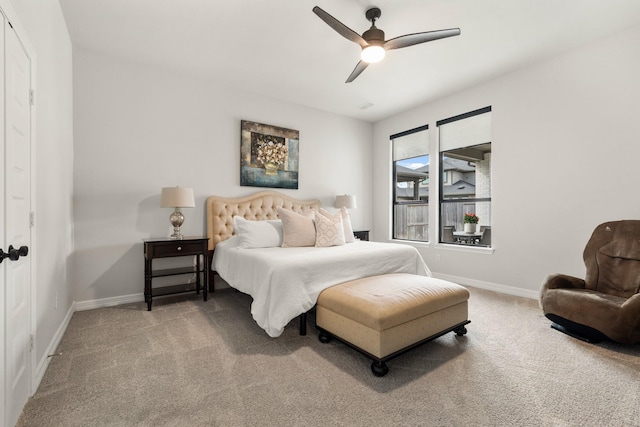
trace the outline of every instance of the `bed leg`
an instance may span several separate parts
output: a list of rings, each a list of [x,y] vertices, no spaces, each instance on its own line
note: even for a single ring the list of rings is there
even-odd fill
[[[306,336],[307,317],[307,313],[306,312],[299,315],[300,318],[299,333],[302,336]]]
[[[208,268],[208,282],[203,285],[209,287],[209,293],[213,293],[214,291],[215,275],[218,273],[212,269],[213,263],[213,257],[214,251],[208,251],[208,261],[206,262],[207,266],[204,268]]]

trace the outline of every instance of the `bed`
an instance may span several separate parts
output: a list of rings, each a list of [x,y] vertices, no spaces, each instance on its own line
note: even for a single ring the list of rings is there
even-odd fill
[[[262,191],[247,197],[229,198],[214,196],[208,197],[206,205],[211,269],[232,287],[252,297],[251,314],[258,325],[271,337],[278,337],[290,321],[300,316],[301,335],[305,332],[306,312],[314,306],[320,293],[328,287],[359,278],[392,273],[406,273],[432,276],[415,247],[401,244],[356,241],[337,246],[323,247],[287,247],[273,246],[247,248],[243,243],[246,236],[244,226],[249,223],[253,227],[280,227],[279,212],[287,217],[289,211],[308,216],[322,209],[319,200],[299,200],[274,191]],[[233,223],[243,232],[236,235]],[[245,222],[240,219],[260,222]]]

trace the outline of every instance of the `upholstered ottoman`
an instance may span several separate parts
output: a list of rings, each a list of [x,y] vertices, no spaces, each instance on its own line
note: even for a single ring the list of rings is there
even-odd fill
[[[373,359],[371,370],[377,376],[384,376],[388,371],[387,361],[419,345],[452,331],[460,336],[467,332],[465,325],[469,323],[468,316],[468,290],[461,286],[444,280],[409,274],[389,274],[358,279],[331,287],[321,292],[317,302],[316,325],[320,332],[319,338],[321,342],[329,342],[333,336]]]

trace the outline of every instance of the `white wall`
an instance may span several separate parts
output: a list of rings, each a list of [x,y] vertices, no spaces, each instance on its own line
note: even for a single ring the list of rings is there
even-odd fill
[[[300,163],[299,190],[282,190],[287,194],[300,198],[320,198],[324,206],[332,206],[336,194],[347,193],[357,195],[359,208],[352,212],[355,228],[371,227],[372,124],[270,99],[151,67],[128,62],[87,51],[75,51],[74,55],[75,155],[75,256],[74,299],[82,302],[143,293],[143,238],[169,235],[169,209],[159,208],[160,187],[180,185],[194,188],[197,208],[183,210],[186,219],[182,229],[184,235],[205,235],[204,201],[208,195],[241,196],[266,189],[240,186],[240,123],[243,119],[300,130]]]
[[[41,376],[47,364],[47,352],[55,349],[49,348],[64,328],[65,317],[69,314],[73,302],[71,292],[68,261],[73,250],[72,227],[73,162],[72,53],[71,43],[58,0],[43,0],[21,1],[11,0],[11,4],[36,51],[35,85],[36,99],[34,110],[36,122],[35,137],[36,143],[35,202],[36,224],[30,253],[35,262],[35,321],[34,330],[36,338],[35,347],[38,370],[35,376]]]
[[[547,274],[558,272],[584,277],[582,251],[595,225],[608,220],[640,218],[637,170],[640,157],[640,58],[640,25],[615,35],[438,101],[420,107],[375,124],[374,133],[374,184],[374,240],[387,240],[390,227],[390,179],[389,135],[430,123],[431,141],[438,141],[435,121],[487,106],[493,107],[492,176],[492,240],[496,251],[451,250],[439,245],[416,245],[435,274],[467,283],[534,297]],[[436,222],[431,220],[429,236],[436,236]],[[429,218],[437,218],[436,205],[432,203]],[[431,158],[436,159],[437,147],[434,143]]]

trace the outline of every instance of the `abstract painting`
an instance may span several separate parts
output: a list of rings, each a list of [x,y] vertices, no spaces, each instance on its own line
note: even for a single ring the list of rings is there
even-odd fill
[[[293,189],[298,189],[299,157],[299,131],[280,127],[241,120],[241,186],[267,187]]]

